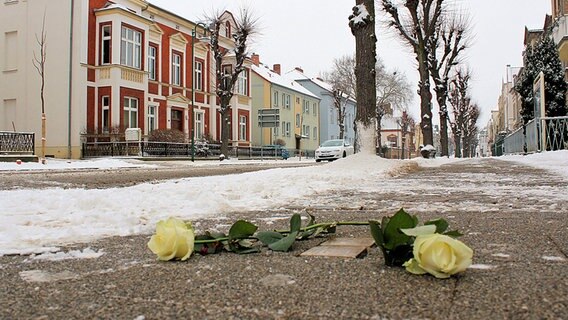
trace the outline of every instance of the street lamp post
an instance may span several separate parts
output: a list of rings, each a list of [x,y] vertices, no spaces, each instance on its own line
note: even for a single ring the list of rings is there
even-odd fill
[[[192,50],[191,52],[192,70],[191,101],[191,150],[192,148],[191,157],[191,161],[194,162],[195,158],[195,97],[195,52],[194,54],[195,46],[195,42],[197,38],[197,28],[200,27],[203,29],[203,38],[199,39],[200,41],[207,36],[207,26],[202,22],[198,22],[192,30]]]

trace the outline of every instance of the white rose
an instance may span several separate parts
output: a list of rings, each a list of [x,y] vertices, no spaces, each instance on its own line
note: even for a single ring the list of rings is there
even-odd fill
[[[186,223],[181,220],[173,218],[166,220],[158,221],[156,228],[156,234],[152,236],[148,243],[148,247],[153,253],[157,255],[159,260],[166,261],[174,259],[179,259],[183,261],[188,259],[194,250],[194,245],[195,235],[193,227],[190,223]]]
[[[404,263],[407,271],[416,274],[422,274],[429,273],[438,278],[447,278],[454,274],[464,271],[472,262],[473,250],[460,241],[445,235],[439,234],[431,234],[427,235],[420,235],[416,237],[413,248],[413,254],[414,258]]]

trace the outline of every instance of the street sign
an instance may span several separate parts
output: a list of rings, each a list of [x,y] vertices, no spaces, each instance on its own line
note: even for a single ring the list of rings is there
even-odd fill
[[[280,120],[279,109],[260,109],[258,113],[258,123],[261,128],[268,128],[279,127],[280,125]]]

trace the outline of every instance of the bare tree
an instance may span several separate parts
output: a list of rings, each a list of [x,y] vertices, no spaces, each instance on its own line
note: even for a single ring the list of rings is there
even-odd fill
[[[407,79],[403,74],[396,71],[392,72],[387,70],[381,58],[377,56],[376,71],[376,96],[377,146],[380,147],[381,135],[381,121],[384,115],[392,115],[395,110],[404,110],[409,102],[412,100],[412,92]],[[324,79],[345,94],[354,96],[356,91],[355,60],[355,56],[344,56],[334,60],[334,65],[332,71],[323,75]],[[346,101],[338,99],[340,96],[338,91],[334,96],[335,105],[340,111],[341,105],[338,101]]]
[[[375,32],[375,11],[374,0],[356,0],[356,6],[353,7],[353,12],[349,17],[349,24],[352,33],[355,37],[356,45],[356,65],[355,69],[356,81],[356,91],[357,109],[355,122],[356,138],[356,147],[359,151],[363,149],[369,153],[375,153],[375,138],[374,138],[376,114],[376,73],[375,69],[376,59],[376,42],[377,40]]]
[[[254,17],[248,8],[242,8],[235,19],[236,25],[232,35],[234,42],[234,48],[224,48],[220,42],[221,31],[225,25],[222,14],[217,14],[208,18],[211,31],[211,48],[214,57],[216,77],[216,87],[215,92],[220,101],[221,129],[221,153],[226,156],[228,155],[228,149],[230,133],[231,107],[230,102],[234,94],[235,85],[239,77],[240,73],[244,71],[244,63],[248,55],[248,45],[250,38],[256,34],[258,30],[258,19]],[[226,65],[231,65],[231,68],[225,68]]]
[[[430,73],[435,86],[434,90],[439,108],[440,128],[440,134],[441,156],[449,156],[448,139],[448,120],[449,118],[447,105],[448,89],[450,73],[459,63],[463,52],[468,46],[466,34],[469,23],[461,16],[456,13],[450,17],[445,17],[433,37],[429,38],[429,46],[430,50],[428,60]]]
[[[454,139],[456,157],[469,157],[476,144],[477,128],[477,122],[480,114],[480,110],[476,103],[472,103],[469,93],[469,81],[471,78],[471,74],[468,70],[460,69],[456,73],[450,83],[449,99],[448,101],[452,108],[453,117],[453,121],[450,120],[450,126],[452,130]]]
[[[399,9],[400,5],[395,4],[392,0],[381,0],[385,12],[390,16],[388,22],[389,26],[395,28],[408,46],[412,48],[415,54],[418,65],[419,78],[418,91],[421,101],[421,128],[423,135],[424,145],[433,145],[432,110],[430,86],[430,72],[428,66],[428,59],[430,40],[435,34],[440,24],[440,17],[443,12],[443,6],[444,0],[403,0],[406,13],[400,14]]]
[[[404,154],[407,143],[406,139],[409,133],[415,132],[414,131],[415,122],[414,119],[408,114],[409,113],[405,110],[400,118],[397,122],[401,129],[401,159],[404,159]]]
[[[356,80],[354,71],[355,67],[355,60],[354,56],[345,55],[344,57],[334,59],[332,72],[323,74],[323,78],[332,85],[332,94],[334,103],[334,107],[337,112],[337,121],[339,128],[339,138],[344,139],[346,123],[345,123],[348,101],[355,93]]]
[[[41,160],[42,164],[46,164],[46,123],[45,100],[45,95],[44,93],[46,76],[45,71],[46,60],[47,38],[47,32],[45,29],[45,11],[44,14],[42,24],[41,35],[36,35],[36,41],[40,49],[39,57],[35,52],[33,53],[34,57],[32,61],[33,65],[36,69],[40,77],[41,81],[40,91],[41,105],[41,150]]]
[[[395,110],[405,110],[406,106],[412,99],[412,92],[409,84],[405,76],[397,71],[391,72],[387,70],[380,58],[379,57],[376,67],[376,82],[377,100],[376,104],[377,108],[377,145],[381,147],[381,120],[386,115],[393,115]]]

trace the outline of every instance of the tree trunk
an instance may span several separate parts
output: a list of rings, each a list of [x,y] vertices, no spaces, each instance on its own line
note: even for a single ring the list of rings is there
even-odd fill
[[[41,127],[42,132],[41,145],[41,162],[42,164],[46,164],[46,115],[43,111],[41,117]],[[43,91],[42,93],[42,109],[43,107]]]
[[[356,0],[356,7],[353,8],[353,14],[350,18],[350,27],[356,41],[356,65],[355,69],[356,81],[356,91],[357,109],[355,122],[358,137],[356,140],[356,145],[357,149],[375,152],[375,148],[376,142],[374,137],[376,120],[376,73],[375,69],[376,63],[376,46],[375,23],[375,11],[374,0]],[[370,128],[372,134],[368,138],[368,134],[360,135],[363,131],[368,132]],[[360,9],[366,9],[367,16],[363,10]]]
[[[456,158],[460,158],[462,157],[461,150],[462,145],[461,136],[459,135],[454,135],[455,151],[455,156]]]
[[[419,92],[421,100],[421,121],[420,125],[423,136],[423,145],[430,145],[434,146],[432,122],[432,118],[431,103],[432,95],[430,91],[430,74],[428,68],[427,56],[425,48],[417,48],[419,52],[417,52],[418,70],[420,75]]]
[[[230,125],[231,114],[231,110],[229,106],[229,102],[222,98],[221,101],[221,107],[220,111],[221,119],[221,144],[220,151],[223,156],[227,159],[229,158],[229,142],[231,126]]]
[[[440,120],[440,138],[441,156],[449,156],[449,148],[448,143],[449,145],[448,130],[448,113],[446,103],[447,99],[445,93],[442,98],[437,92],[439,108],[440,108],[439,116]]]

